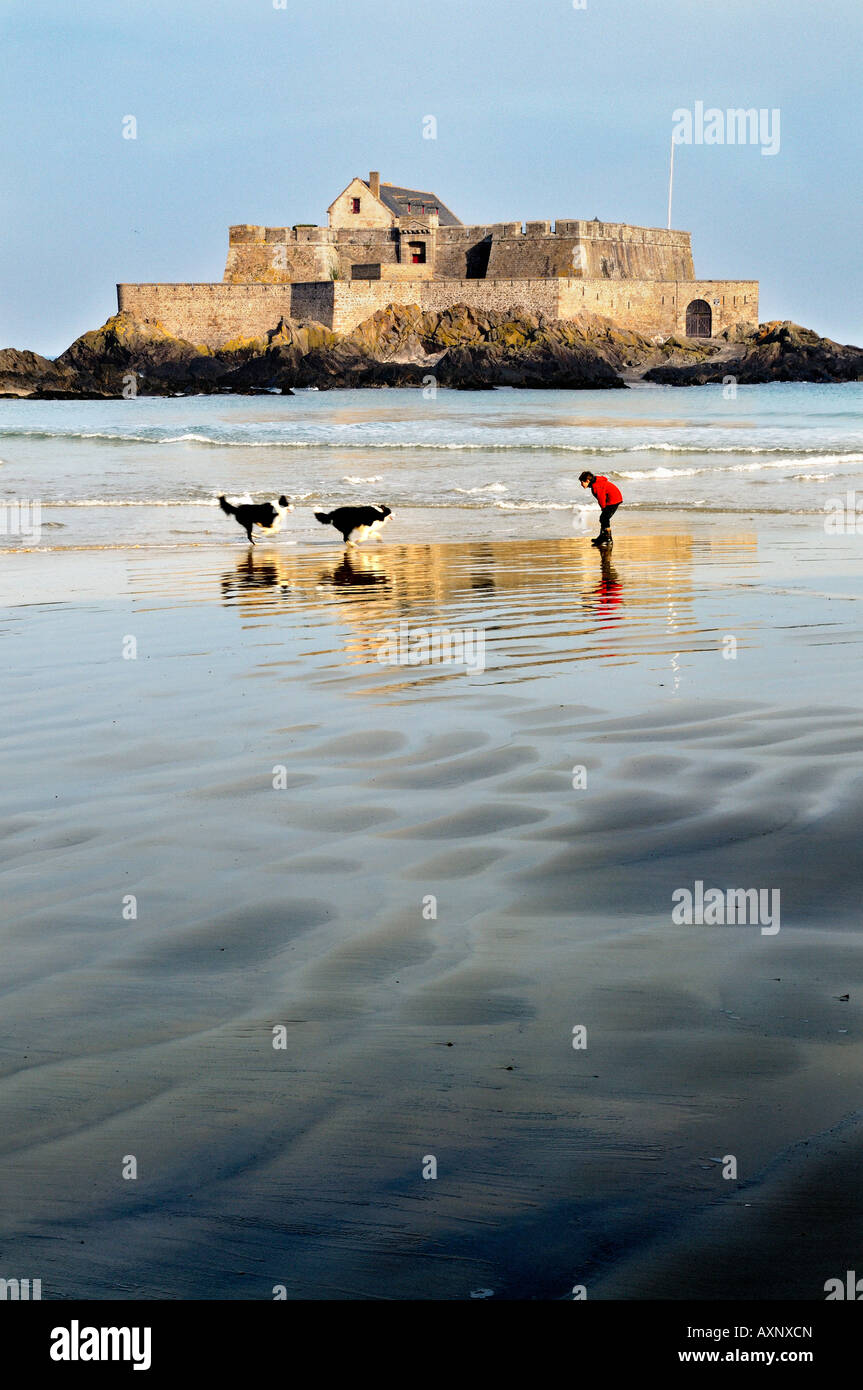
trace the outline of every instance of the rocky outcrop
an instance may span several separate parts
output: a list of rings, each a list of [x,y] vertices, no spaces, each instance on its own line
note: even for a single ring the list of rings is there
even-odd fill
[[[0,394],[15,396],[31,396],[37,383],[44,387],[45,392],[56,391],[59,395],[75,386],[76,374],[31,351],[12,349],[0,350]]]
[[[171,335],[159,324],[141,324],[125,313],[112,316],[101,328],[84,334],[57,358],[57,366],[74,374],[81,386],[112,396],[136,394],[160,395],[201,390],[213,386],[224,373],[224,368],[206,348],[197,346]]]
[[[721,381],[730,376],[740,384],[759,384],[776,381],[829,383],[863,380],[863,349],[840,345],[790,321],[774,321],[759,326],[757,330],[728,336],[728,347],[713,352],[703,363],[654,366],[644,374],[644,380],[673,385],[698,385]]]
[[[721,381],[730,374],[742,383],[779,380],[842,381],[863,379],[863,349],[840,346],[792,323],[770,323],[754,331],[741,326],[712,341],[646,337],[594,315],[555,321],[527,311],[480,311],[459,303],[441,312],[424,312],[417,306],[388,306],[346,334],[337,334],[321,325],[282,319],[265,337],[233,340],[215,352],[169,334],[160,323],[141,323],[122,312],[76,340],[56,361],[10,348],[0,353],[0,393],[39,398],[279,391],[289,394],[293,387],[373,387],[419,385],[432,376],[440,386],[484,390],[499,386],[558,389],[619,388],[636,379],[679,385]]]
[[[365,385],[418,383],[431,373],[440,385],[474,390],[496,386],[578,388],[620,387],[624,385],[613,368],[577,326],[525,312],[479,311],[462,304],[437,312],[422,312],[418,306],[391,306],[375,314],[343,338],[335,348],[323,354],[311,354],[304,365],[303,376],[311,370]]]

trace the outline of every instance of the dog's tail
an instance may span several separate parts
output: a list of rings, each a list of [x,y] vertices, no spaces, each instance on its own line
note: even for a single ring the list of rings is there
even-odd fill
[[[224,495],[220,495],[218,499],[219,505],[223,512],[227,515],[233,515],[237,512],[235,506],[230,503]]]
[[[330,524],[332,520],[332,513],[315,512],[314,514],[317,520],[322,524]]]

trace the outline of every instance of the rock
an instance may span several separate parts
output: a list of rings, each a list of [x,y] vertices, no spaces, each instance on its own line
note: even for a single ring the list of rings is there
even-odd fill
[[[4,349],[0,353],[0,395],[29,396],[38,391],[62,391],[73,387],[76,374],[57,366],[53,361],[29,350]]]
[[[714,359],[688,365],[655,366],[645,373],[644,380],[673,385],[697,385],[721,381],[730,376],[739,384],[759,384],[775,381],[802,381],[826,383],[863,380],[863,349],[838,344],[789,321],[760,324],[756,330],[738,328],[728,334],[727,341],[740,348],[740,352],[720,352]]]
[[[552,342],[530,344],[526,349],[506,348],[496,344],[451,348],[437,365],[436,376],[440,384],[471,388],[494,386],[509,386],[538,389],[622,388],[624,384],[612,367],[597,353],[586,348],[579,349]]]
[[[652,337],[619,327],[608,319],[585,313],[571,320],[554,320],[519,307],[504,311],[478,311],[461,302],[440,311],[422,311],[418,305],[389,305],[343,335],[316,323],[282,319],[263,336],[234,339],[215,351],[174,336],[158,322],[139,322],[121,312],[99,329],[84,334],[53,362],[32,352],[0,351],[0,393],[39,398],[96,398],[129,394],[152,395],[208,392],[252,393],[277,389],[289,395],[293,386],[376,387],[422,385],[430,374],[443,386],[460,389],[489,389],[499,386],[545,389],[621,388],[644,372],[643,380],[682,385],[719,381],[732,374],[740,383],[780,380],[839,381],[863,379],[863,349],[841,346],[793,323],[767,323],[754,330],[740,324],[711,340]]]
[[[140,323],[127,314],[119,313],[111,318],[99,329],[83,334],[57,359],[57,366],[74,374],[79,390],[94,389],[118,396],[131,393],[151,395],[201,389],[203,384],[214,381],[213,368],[203,366],[211,357],[209,350],[173,336],[159,323]]]

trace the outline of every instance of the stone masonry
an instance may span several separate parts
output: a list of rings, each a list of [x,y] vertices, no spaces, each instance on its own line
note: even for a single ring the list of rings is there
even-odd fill
[[[696,280],[689,232],[583,220],[464,226],[434,194],[383,183],[374,172],[367,180],[353,179],[328,210],[329,226],[264,227],[240,224],[231,228],[223,282],[203,284],[118,284],[118,307],[145,321],[159,320],[169,332],[215,349],[231,339],[261,336],[283,317],[317,321],[336,331],[347,331],[387,304],[417,304],[424,310],[439,310],[460,302],[478,309],[524,310],[567,319],[586,312],[607,316],[621,326],[650,334],[710,336],[736,324],[758,324],[758,281]]]

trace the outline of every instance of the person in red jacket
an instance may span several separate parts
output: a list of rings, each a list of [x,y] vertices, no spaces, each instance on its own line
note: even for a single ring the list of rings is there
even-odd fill
[[[585,471],[580,474],[580,481],[583,488],[589,488],[600,506],[600,534],[590,542],[598,546],[613,544],[610,526],[611,518],[623,500],[620,490],[604,476],[598,476],[589,471]]]

